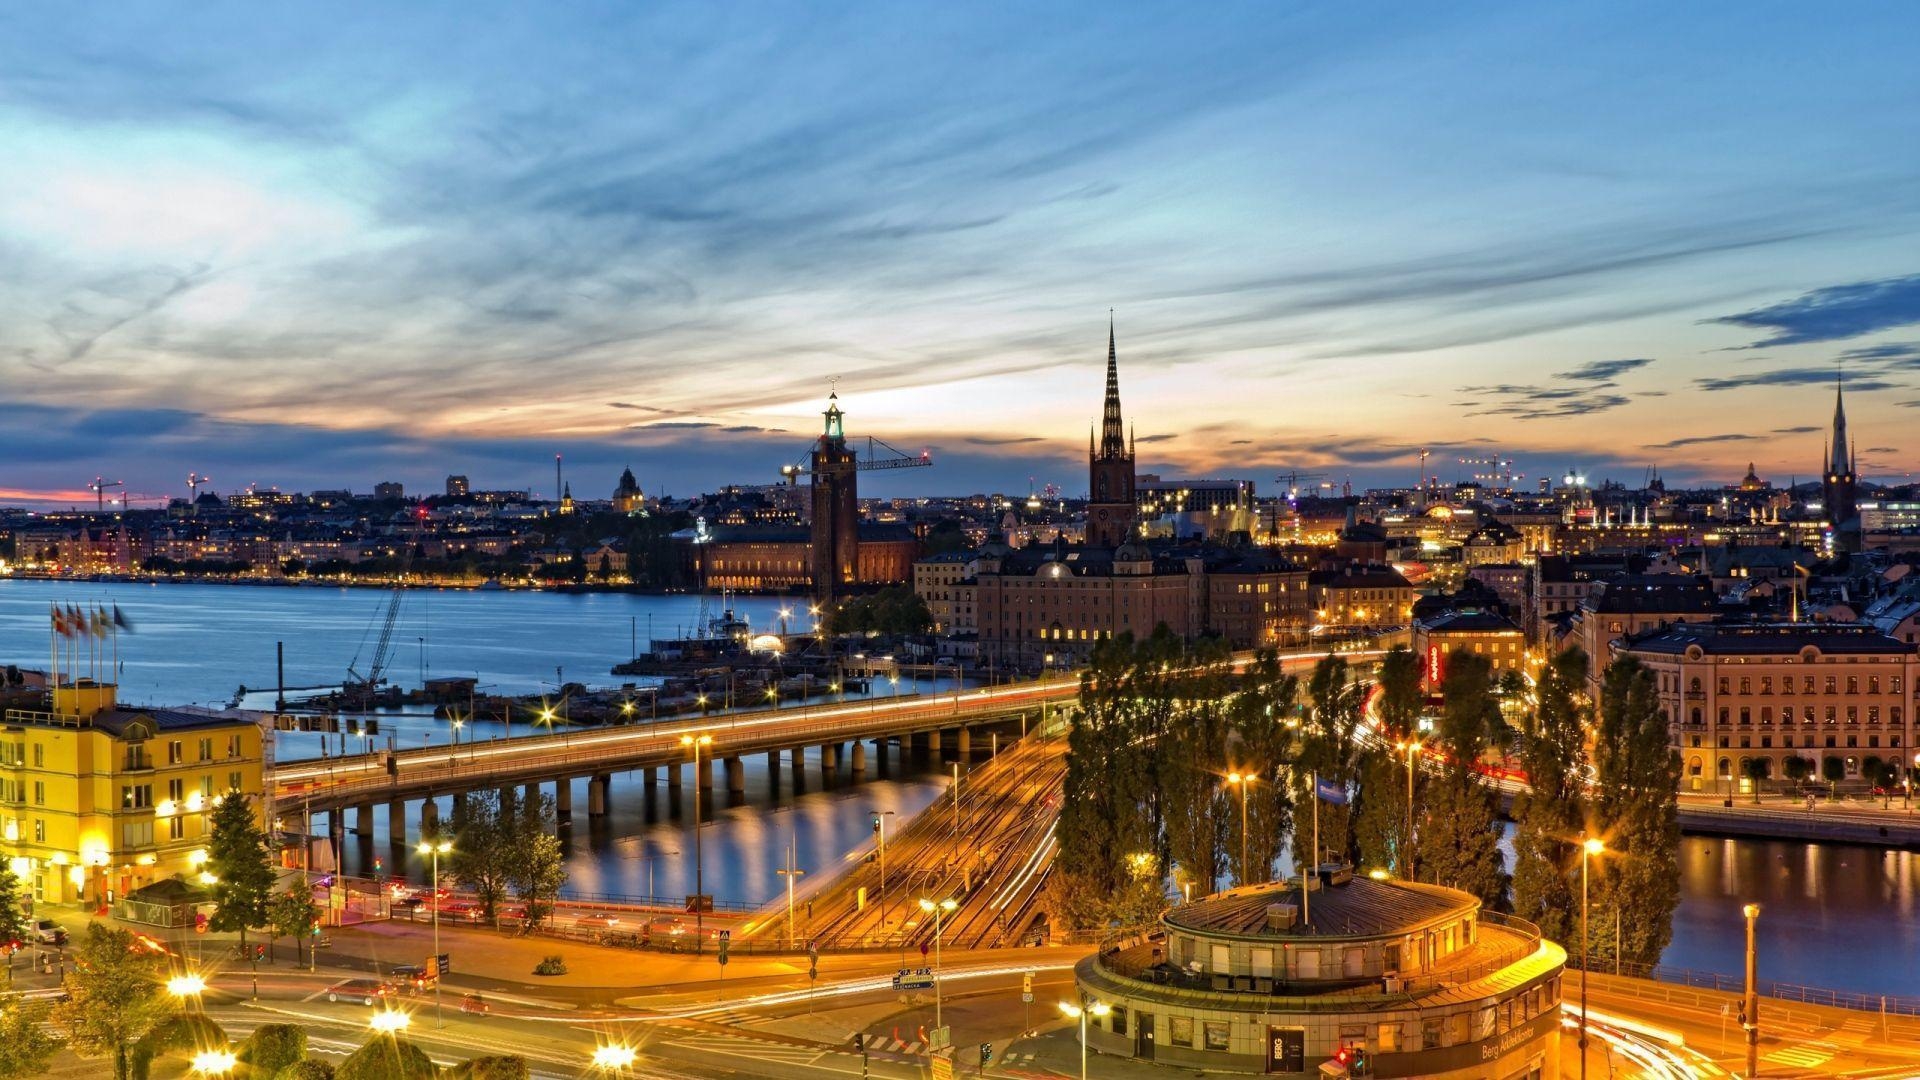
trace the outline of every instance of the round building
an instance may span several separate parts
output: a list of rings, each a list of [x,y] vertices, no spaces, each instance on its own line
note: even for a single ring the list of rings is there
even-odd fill
[[[1195,1069],[1293,1076],[1536,1078],[1557,1076],[1561,978],[1566,953],[1527,922],[1489,912],[1470,894],[1439,886],[1353,876],[1349,870],[1326,868],[1305,897],[1298,881],[1232,890],[1172,908],[1157,932],[1109,947],[1077,964],[1076,984],[1084,1000],[1106,1006],[1089,1017],[1088,1044],[1093,1051]]]

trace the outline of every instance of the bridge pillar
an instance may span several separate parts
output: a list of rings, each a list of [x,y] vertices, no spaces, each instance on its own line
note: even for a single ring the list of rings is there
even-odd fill
[[[956,757],[963,762],[971,762],[971,741],[970,728],[964,725],[958,728],[956,740]]]
[[[402,847],[406,846],[406,813],[404,801],[396,800],[388,803],[389,838],[392,845]]]
[[[337,808],[328,812],[328,830],[337,858],[343,853],[345,836],[345,808]]]
[[[524,785],[524,806],[529,809],[539,806],[540,784],[536,782]]]
[[[421,814],[421,833],[423,837],[430,835],[439,835],[439,814],[437,802],[432,799],[427,799],[422,801]]]
[[[851,771],[856,777],[864,775],[866,768],[866,751],[865,744],[858,740],[852,742],[851,755]]]
[[[514,789],[509,786],[498,789],[498,811],[502,818],[512,817],[517,811],[517,803]]]
[[[730,794],[738,795],[744,793],[744,763],[740,757],[725,757],[724,762],[728,790]]]
[[[923,731],[911,733],[908,737],[908,750],[916,759],[926,757],[930,750],[930,733]]]
[[[714,763],[710,758],[702,757],[695,770],[695,778],[702,793],[710,793],[713,787],[713,775]]]
[[[767,771],[770,783],[777,789],[779,779],[780,763],[780,751],[776,750],[767,751]]]
[[[821,744],[820,751],[820,766],[824,776],[831,776],[837,773],[839,766],[839,752],[840,748],[838,743]]]
[[[370,802],[356,807],[354,830],[357,838],[368,839],[372,836],[373,826],[373,806]]]
[[[563,778],[556,781],[555,790],[555,815],[557,824],[570,824],[572,819],[573,791],[571,778]]]
[[[670,792],[676,793],[682,788],[682,766],[679,762],[664,767],[667,785]]]
[[[589,779],[588,800],[588,812],[590,817],[596,818],[607,816],[610,790],[610,775],[594,775]]]
[[[464,818],[466,812],[467,792],[456,792],[452,797],[451,801],[453,818],[457,821]]]
[[[642,777],[644,785],[650,788],[657,785],[659,779],[658,774],[659,770],[655,767],[649,766],[642,770]]]

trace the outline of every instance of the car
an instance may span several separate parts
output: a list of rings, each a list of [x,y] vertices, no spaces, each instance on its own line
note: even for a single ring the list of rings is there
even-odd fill
[[[389,972],[389,981],[398,985],[407,993],[413,994],[425,989],[431,989],[436,979],[428,975],[426,966],[415,964],[395,965]]]
[[[442,918],[446,920],[477,922],[483,921],[483,908],[474,901],[443,901],[436,907]]]
[[[608,913],[590,913],[579,917],[575,920],[574,927],[583,929],[609,930],[618,926],[620,922],[619,917]]]
[[[57,946],[65,946],[68,942],[68,936],[65,930],[52,920],[48,919],[38,919],[32,926],[33,937],[41,943]]]
[[[396,992],[393,986],[378,979],[362,978],[354,978],[341,981],[329,987],[326,993],[328,1002],[357,1001],[369,1006],[393,996]]]

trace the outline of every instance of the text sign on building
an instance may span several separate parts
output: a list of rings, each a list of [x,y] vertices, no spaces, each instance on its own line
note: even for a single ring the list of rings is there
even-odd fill
[[[1304,1052],[1305,1034],[1304,1029],[1294,1029],[1270,1027],[1268,1035],[1269,1052],[1268,1071],[1278,1073],[1298,1073],[1304,1071]]]

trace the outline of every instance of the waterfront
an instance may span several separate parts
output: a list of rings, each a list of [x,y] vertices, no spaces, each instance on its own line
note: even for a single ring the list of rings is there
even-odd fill
[[[1686,837],[1680,854],[1680,903],[1668,965],[1733,974],[1741,965],[1740,904],[1759,901],[1763,974],[1768,978],[1875,993],[1920,993],[1907,960],[1920,946],[1915,853],[1827,844]],[[289,684],[337,681],[387,597],[379,590],[0,581],[0,661],[45,667],[49,603],[117,602],[136,628],[119,642],[126,699],[164,704],[225,704],[238,684],[271,685],[274,641],[286,640]],[[608,669],[627,656],[631,628],[645,641],[648,614],[662,638],[696,622],[701,601],[693,596],[432,591],[408,594],[397,632],[396,680],[409,685],[425,673],[476,675],[494,693],[550,692],[556,664],[570,680],[616,686]],[[730,806],[723,787],[703,835],[707,890],[723,900],[759,902],[776,896],[790,838],[800,867],[814,876],[855,851],[869,838],[868,809],[895,810],[897,822],[928,805],[947,789],[943,774],[894,767],[891,778],[823,788],[811,754],[804,795],[793,795],[787,770],[770,786],[763,757],[748,758],[746,798]],[[569,840],[570,893],[682,895],[692,890],[691,786],[673,800],[663,784],[649,791],[636,775],[615,775],[611,814],[590,828],[583,813]],[[406,740],[447,738],[447,724],[421,715],[382,714],[383,730]],[[369,869],[376,854],[395,870],[380,819],[371,844],[347,843],[348,869]],[[785,600],[741,597],[733,606],[760,626],[772,624]],[[316,753],[317,735],[283,737],[285,757]],[[471,731],[482,739],[503,733],[484,722]]]

